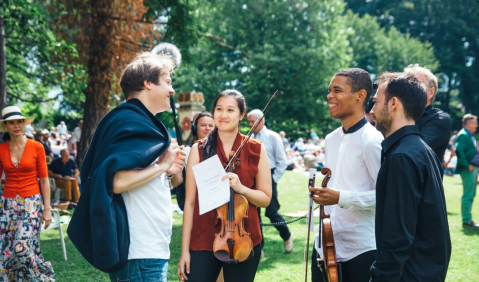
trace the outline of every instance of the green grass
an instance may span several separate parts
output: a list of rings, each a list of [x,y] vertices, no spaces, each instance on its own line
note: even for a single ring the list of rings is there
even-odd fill
[[[446,281],[455,282],[464,281],[479,281],[479,228],[463,228],[461,219],[460,206],[460,200],[462,193],[461,179],[456,177],[445,177],[444,181],[448,211],[448,216],[452,241],[452,255]],[[291,254],[285,254],[282,240],[274,227],[264,227],[266,244],[264,249],[265,257],[261,260],[255,281],[272,281],[273,276],[275,281],[304,281],[304,251],[306,228],[305,219],[289,225],[293,235],[295,247]],[[68,261],[63,260],[62,252],[57,229],[42,232],[41,239],[42,252],[46,260],[51,261],[58,281],[109,281],[108,275],[93,268],[78,252],[67,237],[65,239],[67,246]],[[305,191],[307,186],[307,177],[304,173],[288,172],[280,179],[278,189],[282,213],[294,212],[307,209],[307,196]],[[182,217],[175,212],[174,216],[172,241],[170,246],[171,254],[169,265],[168,281],[177,281],[176,272],[181,250],[181,227]],[[473,206],[473,218],[479,221],[479,205],[477,201]],[[66,226],[63,226],[64,234],[66,234]],[[312,246],[312,237],[311,242],[310,251]],[[267,218],[263,218],[268,222]]]

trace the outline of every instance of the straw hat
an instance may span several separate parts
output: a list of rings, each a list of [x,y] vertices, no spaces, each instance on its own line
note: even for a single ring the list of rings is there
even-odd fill
[[[31,124],[35,118],[33,117],[24,117],[21,112],[20,108],[16,106],[10,106],[4,108],[1,113],[2,115],[2,119],[0,119],[0,122],[2,125],[0,125],[0,132],[6,132],[6,130],[4,126],[3,126],[3,122],[10,120],[13,120],[24,119],[24,124],[25,126]]]

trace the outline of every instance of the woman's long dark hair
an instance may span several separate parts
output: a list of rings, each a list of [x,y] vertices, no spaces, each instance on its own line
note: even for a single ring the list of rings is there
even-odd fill
[[[5,132],[2,137],[2,140],[5,142],[9,141],[10,140],[11,140],[10,134],[7,132]]]
[[[198,124],[200,119],[204,117],[209,117],[212,119],[213,119],[213,115],[209,112],[200,112],[196,117],[193,122],[194,127],[195,125],[196,131],[195,129],[194,131],[192,127],[192,137],[190,144],[191,147],[199,138],[198,135]]]
[[[214,116],[216,106],[219,99],[223,97],[233,97],[237,100],[239,110],[241,115],[246,112],[247,108],[246,101],[243,95],[239,91],[232,89],[228,89],[221,92],[216,98],[213,103],[211,112],[212,112]],[[218,131],[216,125],[214,129],[208,136],[202,152],[203,160],[205,160],[215,155],[217,150],[217,137]]]

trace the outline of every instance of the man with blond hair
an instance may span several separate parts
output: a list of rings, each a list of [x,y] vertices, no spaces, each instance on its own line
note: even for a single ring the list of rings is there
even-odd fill
[[[82,194],[68,229],[70,239],[80,252],[94,267],[109,273],[111,281],[167,281],[168,260],[170,255],[169,245],[172,231],[171,199],[169,185],[170,178],[174,186],[179,185],[182,180],[181,172],[184,166],[185,154],[169,136],[166,127],[154,115],[170,109],[170,96],[175,94],[170,75],[173,71],[174,62],[168,57],[156,55],[148,52],[139,54],[123,70],[120,80],[120,84],[127,101],[108,113],[99,124],[94,135],[82,164],[81,172]]]
[[[442,162],[449,140],[451,133],[451,119],[447,113],[439,109],[432,106],[438,90],[438,79],[429,69],[419,66],[419,64],[412,64],[403,70],[405,73],[414,75],[422,84],[426,88],[427,100],[426,107],[424,113],[416,123],[419,129],[420,136],[433,150],[441,162]]]

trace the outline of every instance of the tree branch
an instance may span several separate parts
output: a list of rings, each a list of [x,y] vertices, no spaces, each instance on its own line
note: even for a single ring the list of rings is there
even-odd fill
[[[12,62],[7,61],[7,66],[9,66],[13,67],[24,74],[26,76],[29,78],[34,79],[42,79],[42,77],[38,76],[35,75],[30,73],[20,66]]]
[[[205,37],[214,43],[225,48],[236,51],[240,51],[245,57],[249,59],[251,57],[243,50],[241,50],[233,46],[226,44],[226,39],[222,38],[218,36],[207,33],[205,33],[198,31],[198,34],[201,36]]]
[[[31,99],[23,98],[17,95],[11,93],[7,93],[7,96],[11,96],[23,102],[38,103],[42,103],[57,100],[59,96],[61,96],[65,93],[61,92],[54,96],[56,97],[45,99],[39,99],[41,98]]]

